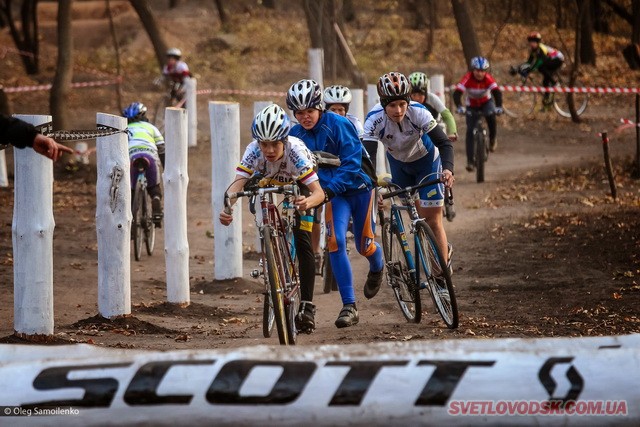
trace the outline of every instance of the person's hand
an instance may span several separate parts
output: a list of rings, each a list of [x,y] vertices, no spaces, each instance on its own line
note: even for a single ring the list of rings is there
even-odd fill
[[[324,193],[320,192],[322,193],[312,194],[307,197],[303,196],[299,196],[295,199],[294,204],[296,208],[300,211],[304,211],[310,209],[319,205],[324,201]]]
[[[53,139],[41,134],[37,134],[33,142],[33,149],[38,153],[54,161],[58,160],[64,153],[73,154],[74,152],[72,149],[61,144],[59,144]]]
[[[499,115],[497,116],[504,114],[504,110],[503,107],[496,107],[495,110],[496,115]]]
[[[452,135],[448,135],[448,139],[452,142],[456,142],[458,139],[458,135],[456,134],[450,134]]]
[[[465,114],[465,108],[462,106],[458,106],[456,109],[456,113],[461,115]]]
[[[380,191],[378,191],[377,194],[377,201],[378,209],[381,209],[385,207],[385,202]]]
[[[446,169],[442,171],[442,180],[445,186],[448,187],[452,187],[455,180],[455,178],[453,174],[450,170]]]
[[[226,226],[230,225],[233,219],[232,212],[228,213],[224,211],[222,211],[219,216],[219,219],[222,224]]]

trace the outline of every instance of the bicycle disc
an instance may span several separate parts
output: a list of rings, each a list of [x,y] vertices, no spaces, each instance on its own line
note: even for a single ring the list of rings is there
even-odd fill
[[[266,263],[271,296],[275,318],[275,322],[280,344],[287,345],[289,342],[284,300],[284,264],[282,259],[280,259],[280,254],[275,247],[276,243],[273,236],[273,230],[271,226],[265,225],[263,231]]]
[[[417,248],[419,268],[421,275],[420,281],[425,280],[430,294],[435,307],[448,328],[453,329],[458,327],[458,315],[457,304],[450,273],[437,246],[435,238],[432,231],[424,221],[420,221],[416,223],[416,238],[419,243],[419,248]]]

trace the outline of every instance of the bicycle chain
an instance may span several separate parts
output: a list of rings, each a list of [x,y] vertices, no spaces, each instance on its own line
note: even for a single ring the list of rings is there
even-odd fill
[[[96,130],[60,130],[54,131],[51,123],[46,123],[35,127],[40,133],[48,137],[52,138],[58,142],[63,142],[80,141],[94,139],[98,137],[102,137],[114,135],[121,133],[126,133],[127,129],[122,130],[107,126],[101,125],[97,126]],[[0,150],[6,149],[10,144],[6,144],[0,143]]]

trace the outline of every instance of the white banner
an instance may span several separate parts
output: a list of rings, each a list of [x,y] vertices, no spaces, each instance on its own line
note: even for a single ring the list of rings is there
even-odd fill
[[[194,350],[165,352],[107,349],[85,345],[51,347],[0,345],[1,411],[7,425],[126,425],[137,423],[148,425],[297,425],[304,423],[315,425],[478,425],[638,425],[640,421],[640,388],[638,382],[640,371],[640,335],[573,339],[519,339],[432,341],[320,347],[272,347],[262,346],[228,350]]]

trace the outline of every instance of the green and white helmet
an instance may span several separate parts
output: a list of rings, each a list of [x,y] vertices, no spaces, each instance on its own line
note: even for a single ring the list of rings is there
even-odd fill
[[[425,94],[429,93],[430,89],[430,81],[428,77],[425,73],[421,72],[414,72],[409,75],[408,79],[411,84],[412,88],[412,93],[421,93]]]

